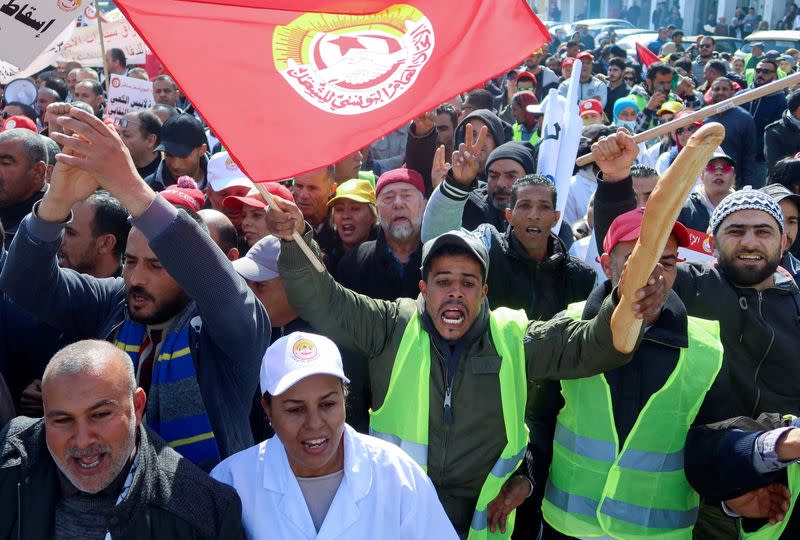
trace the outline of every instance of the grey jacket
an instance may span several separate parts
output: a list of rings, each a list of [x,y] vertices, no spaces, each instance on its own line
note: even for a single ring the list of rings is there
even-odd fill
[[[151,248],[167,271],[193,300],[198,316],[190,317],[190,337],[200,391],[216,437],[222,459],[253,444],[248,418],[259,375],[261,359],[269,343],[271,327],[265,310],[221,251],[193,219],[158,196],[146,211],[131,223],[145,234]],[[91,338],[113,340],[118,329],[128,317],[124,282],[122,278],[99,279],[58,267],[56,257],[65,224],[49,223],[37,218],[35,210],[23,220],[0,277],[0,288],[21,306],[42,320],[78,339]]]
[[[127,497],[108,514],[106,523],[114,540],[130,539],[167,538],[179,540],[200,539],[243,539],[240,499],[233,489],[212,479],[169,447],[147,427],[139,426],[137,452],[139,461]],[[44,421],[18,416],[0,434],[0,504],[4,510],[0,514],[0,539],[43,540],[53,538],[54,516],[60,495],[60,484],[56,466],[45,443]]]

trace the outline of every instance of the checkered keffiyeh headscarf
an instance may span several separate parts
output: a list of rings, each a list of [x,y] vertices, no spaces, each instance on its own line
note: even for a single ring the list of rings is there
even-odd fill
[[[763,211],[769,214],[777,221],[781,235],[784,231],[783,215],[780,207],[770,195],[758,190],[753,190],[749,185],[740,190],[735,192],[725,197],[715,209],[711,217],[710,224],[710,229],[712,234],[716,234],[717,230],[724,219],[732,213],[742,210],[751,209]]]

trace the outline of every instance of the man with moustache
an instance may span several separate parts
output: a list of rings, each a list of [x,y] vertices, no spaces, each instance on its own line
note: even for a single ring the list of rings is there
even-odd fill
[[[780,206],[784,222],[784,232],[787,240],[783,251],[783,255],[780,262],[780,266],[789,272],[792,276],[796,283],[800,283],[800,260],[792,254],[790,250],[796,241],[798,233],[798,221],[800,218],[800,195],[794,194],[781,184],[770,184],[760,189],[764,192],[771,196]]]
[[[417,284],[420,278],[421,247],[420,234],[422,219],[426,203],[423,177],[413,169],[400,168],[383,173],[376,184],[377,206],[380,228],[376,239],[364,242],[347,253],[338,265],[337,279],[344,286],[373,298],[390,300],[400,297],[415,297],[418,292]]]
[[[4,509],[0,522],[0,537],[35,540],[79,538],[94,539],[202,537],[228,539],[242,538],[241,503],[233,490],[209,477],[178,454],[142,423],[147,398],[142,388],[137,388],[133,366],[125,352],[104,341],[86,340],[69,345],[55,354],[45,370],[43,379],[44,419],[21,417],[12,420],[0,435],[0,499]]]
[[[113,127],[107,126],[84,111],[62,103],[55,108],[60,123],[76,135],[53,134],[68,154],[59,154],[48,193],[20,225],[20,241],[13,243],[0,280],[0,287],[21,306],[53,326],[80,339],[92,337],[112,341],[127,352],[136,368],[137,382],[150,395],[146,422],[179,453],[208,470],[225,457],[253,444],[247,417],[258,374],[260,359],[269,342],[270,326],[266,311],[209,236],[199,217],[177,209],[152,190],[138,175],[129,154]],[[122,278],[100,279],[58,268],[56,254],[73,205],[95,191],[99,185],[115,196],[130,213],[132,226],[125,251]]]

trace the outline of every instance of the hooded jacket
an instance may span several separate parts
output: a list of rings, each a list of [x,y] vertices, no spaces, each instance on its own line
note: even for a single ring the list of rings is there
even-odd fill
[[[170,448],[148,428],[139,426],[137,452],[139,461],[127,497],[107,515],[108,530],[115,540],[154,538],[169,538],[178,540],[201,539],[243,539],[240,499],[233,489],[212,479]],[[4,505],[0,517],[0,539],[48,540],[54,537],[54,517],[60,494],[60,483],[56,465],[46,445],[44,420],[18,416],[0,434],[0,501]]]

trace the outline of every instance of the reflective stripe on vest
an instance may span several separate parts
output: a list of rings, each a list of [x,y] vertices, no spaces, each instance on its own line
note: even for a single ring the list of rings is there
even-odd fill
[[[527,380],[524,356],[523,340],[528,322],[524,312],[501,308],[490,313],[489,323],[492,340],[501,359],[499,376],[504,426],[508,442],[487,477],[479,494],[469,533],[469,540],[510,538],[514,523],[514,512],[508,516],[506,534],[488,532],[487,506],[498,494],[509,476],[520,466],[528,443],[528,430],[524,421],[527,396]],[[431,356],[429,335],[422,328],[419,316],[415,313],[406,328],[395,359],[386,396],[382,405],[377,411],[370,411],[370,434],[401,447],[424,468],[427,468]]]
[[[788,485],[791,495],[791,499],[790,506],[783,520],[771,525],[768,524],[751,533],[747,533],[740,528],[740,538],[743,540],[779,540],[783,533],[792,516],[793,511],[797,502],[798,494],[800,491],[800,465],[793,463],[787,468],[788,480]]]
[[[523,137],[522,128],[519,123],[512,124],[512,133],[513,131],[512,139],[513,141],[524,142],[530,142],[530,144],[535,145],[540,141],[540,137],[538,133],[538,130],[534,130],[530,137],[529,136],[528,141],[523,141]]]
[[[582,537],[609,536],[622,539],[662,538],[667,539],[689,539],[698,512],[699,498],[687,482],[683,469],[683,450],[686,434],[722,364],[722,351],[718,336],[718,323],[689,317],[688,321],[689,347],[681,350],[677,365],[662,388],[650,396],[620,452],[613,414],[610,389],[603,375],[561,382],[565,404],[558,416],[553,448],[553,458],[542,510],[549,524],[566,535]],[[582,312],[582,305],[572,305],[566,314],[577,319]]]

